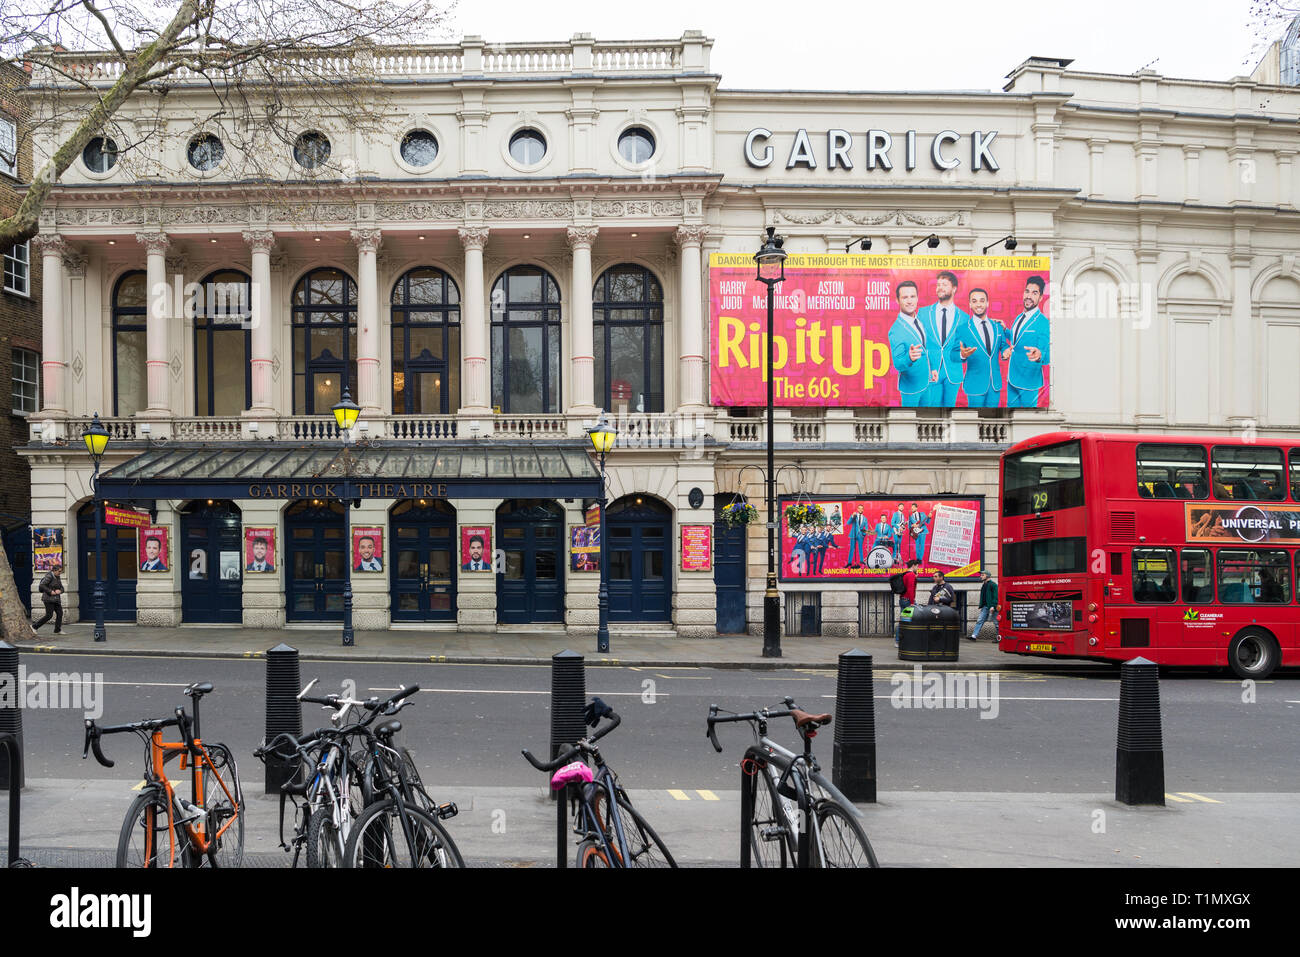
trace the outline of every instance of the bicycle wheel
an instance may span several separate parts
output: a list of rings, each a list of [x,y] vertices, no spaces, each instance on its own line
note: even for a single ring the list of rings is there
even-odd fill
[[[620,789],[617,793],[621,822],[627,846],[620,848],[620,854],[628,867],[641,868],[677,868],[676,864],[663,841],[639,812],[633,806],[626,792]],[[598,819],[605,830],[611,846],[618,847],[617,837],[605,809],[606,794],[602,788],[592,800]]]
[[[749,828],[750,867],[779,868],[793,867],[796,859],[793,834],[783,804],[775,792],[775,786],[764,770],[756,770],[754,777],[754,796]]]
[[[879,866],[866,834],[853,812],[835,801],[824,801],[818,805],[817,814],[821,842],[814,843],[813,854],[813,866],[828,868],[858,868]]]
[[[306,867],[311,868],[338,868],[343,866],[345,846],[338,829],[333,820],[331,806],[327,805],[317,809],[309,815],[306,839]]]
[[[600,842],[594,839],[586,839],[578,845],[575,864],[576,868],[608,868],[610,864]]]
[[[454,842],[438,820],[421,809],[408,805],[400,812],[391,797],[368,807],[354,824],[348,841],[344,862],[345,867],[412,868],[461,868],[465,864]],[[403,814],[410,831],[409,841],[403,826]]]
[[[242,866],[245,840],[244,801],[238,777],[238,770],[230,750],[223,744],[205,745],[213,766],[204,772],[204,806],[208,812],[205,834],[214,834],[230,821],[211,852],[213,861],[205,857],[200,866],[211,863],[218,868],[238,868]],[[226,789],[222,788],[213,769],[224,771]]]
[[[180,825],[169,825],[167,797],[161,788],[147,788],[135,797],[124,819],[118,842],[115,867],[120,868],[159,868],[186,867],[190,865],[189,842]]]

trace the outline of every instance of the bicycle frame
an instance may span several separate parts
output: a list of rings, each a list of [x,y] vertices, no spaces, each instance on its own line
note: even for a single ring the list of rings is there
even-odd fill
[[[175,825],[173,810],[180,805],[175,787],[165,772],[165,763],[180,756],[180,769],[185,770],[188,763],[191,774],[191,803],[207,812],[203,786],[204,769],[215,777],[235,813],[212,834],[208,833],[206,814],[190,821],[181,822],[188,839],[198,856],[210,857],[217,843],[240,813],[241,806],[229,789],[198,737],[193,738],[194,748],[193,753],[185,742],[165,742],[160,728],[150,734],[147,780],[150,785],[162,788],[167,798],[168,820],[168,833]],[[146,856],[152,859],[153,849],[150,845],[153,836],[152,829],[146,840]],[[169,866],[175,866],[175,849],[173,845]]]
[[[592,748],[593,760],[598,768],[590,789],[584,787],[575,805],[575,819],[582,813],[582,827],[578,827],[575,821],[574,833],[587,837],[595,837],[599,839],[607,860],[611,867],[627,868],[628,864],[623,855],[623,849],[628,847],[617,797],[618,786],[616,776],[600,757],[597,749]],[[609,822],[601,822],[594,806],[594,795],[597,788],[606,793],[606,812]],[[617,842],[617,847],[610,846],[609,839],[611,829]]]

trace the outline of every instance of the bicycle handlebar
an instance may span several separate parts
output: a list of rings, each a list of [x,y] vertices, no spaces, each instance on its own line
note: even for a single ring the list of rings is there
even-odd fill
[[[120,725],[100,727],[94,719],[85,719],[85,736],[83,746],[83,760],[92,750],[97,761],[105,767],[112,768],[116,763],[105,756],[100,745],[100,738],[106,734],[147,731],[151,733],[166,727],[178,726],[178,719],[152,719]],[[177,713],[183,713],[183,709],[177,709]]]
[[[526,748],[520,752],[532,766],[538,770],[547,772],[556,770],[586,750],[598,740],[619,726],[621,722],[621,717],[611,710],[603,716],[610,721],[605,727],[589,737],[580,740],[576,746],[570,748],[550,762],[542,762],[536,759]]]
[[[723,748],[717,738],[715,724],[722,723],[765,721],[772,718],[789,716],[793,715],[795,708],[792,698],[787,697],[783,700],[787,706],[785,710],[762,709],[754,712],[719,716],[719,707],[715,704],[710,705],[707,720],[707,736],[717,752],[721,753]]]

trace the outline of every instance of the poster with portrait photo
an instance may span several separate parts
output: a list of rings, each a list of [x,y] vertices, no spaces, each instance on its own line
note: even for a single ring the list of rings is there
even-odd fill
[[[461,526],[461,571],[466,572],[492,572],[492,549],[491,528],[480,526]]]
[[[352,532],[352,568],[354,572],[383,572],[383,530],[378,527],[353,527]]]
[[[244,546],[243,553],[244,571],[248,573],[275,573],[275,555],[276,529],[272,527],[245,527],[244,532]]]
[[[170,571],[169,528],[164,526],[146,526],[139,529],[137,538],[139,566],[140,572],[165,573]]]

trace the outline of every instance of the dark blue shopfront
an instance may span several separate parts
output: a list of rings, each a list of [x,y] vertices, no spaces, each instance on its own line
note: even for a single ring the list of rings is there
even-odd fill
[[[342,621],[343,597],[348,556],[344,527],[344,506],[337,502],[321,500],[295,502],[285,512],[284,523],[286,539],[286,618],[290,621]]]
[[[136,621],[136,591],[138,568],[136,528],[104,524],[102,528],[102,543],[104,596],[104,617],[106,621]],[[96,528],[94,503],[87,503],[78,511],[78,592],[79,618],[84,621],[94,619],[94,583],[99,576],[97,565]]]
[[[606,525],[608,559],[609,617],[610,621],[671,621],[672,569],[672,517],[669,507],[647,496],[627,496],[612,503],[607,510]]]
[[[212,623],[239,624],[242,620],[242,596],[241,525],[240,511],[230,501],[195,502],[182,512],[180,523],[180,553],[178,557],[182,579],[182,622],[187,623]]]
[[[564,622],[564,574],[567,555],[563,509],[557,502],[545,500],[512,500],[503,503],[497,510],[497,533],[501,560],[497,576],[497,621],[504,624]]]

